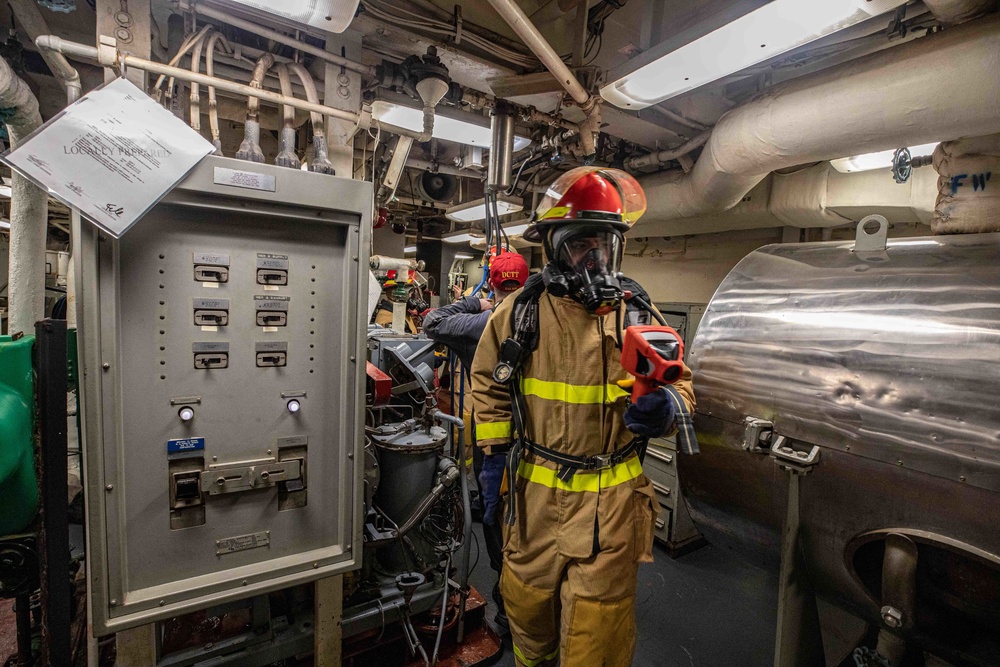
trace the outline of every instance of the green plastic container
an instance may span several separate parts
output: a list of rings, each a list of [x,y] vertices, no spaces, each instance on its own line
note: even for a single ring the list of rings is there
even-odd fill
[[[30,524],[35,516],[38,504],[38,494],[33,455],[32,421],[34,399],[33,390],[32,351],[34,336],[25,336],[15,342],[8,336],[0,336],[0,536],[20,532]]]

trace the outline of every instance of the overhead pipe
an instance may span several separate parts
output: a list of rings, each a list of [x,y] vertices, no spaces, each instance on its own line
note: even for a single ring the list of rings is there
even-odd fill
[[[579,126],[580,137],[584,155],[589,157],[595,154],[595,137],[600,128],[600,106],[598,98],[591,96],[514,0],[489,0],[491,5],[511,27],[539,59],[585,113],[587,117]]]
[[[215,9],[198,3],[192,7],[196,14],[222,22],[276,42],[290,46],[303,53],[309,54],[335,65],[369,77],[375,77],[375,67],[356,62],[314,46],[280,32]]]
[[[711,132],[703,132],[703,133],[688,141],[676,148],[658,151],[636,158],[629,158],[625,160],[624,165],[626,169],[632,171],[648,167],[657,166],[667,162],[671,160],[675,160],[688,154],[706,144],[711,135]]]
[[[997,9],[998,0],[924,0],[924,4],[935,17],[943,23],[950,24],[957,24],[986,14]]]
[[[572,97],[575,102],[582,107],[588,108],[594,104],[591,96],[576,78],[573,73],[534,25],[514,0],[488,0],[492,6],[511,27]]]
[[[9,294],[9,333],[21,332],[33,333],[35,322],[44,318],[45,259],[48,212],[48,197],[46,192],[36,186],[15,170],[13,174],[11,199],[8,296]],[[5,120],[12,148],[16,148],[27,136],[40,127],[42,123],[37,100],[26,83],[15,74],[5,59],[0,58],[0,107],[11,113]]]
[[[42,56],[54,76],[63,84],[67,94],[67,101],[70,105],[82,95],[82,86],[79,74],[70,64],[66,58],[60,54],[52,52],[42,52]],[[39,36],[51,33],[41,13],[35,0],[10,0],[10,6],[15,16],[33,43]]]
[[[261,88],[192,72],[185,69],[163,64],[111,49],[102,49],[64,40],[54,35],[42,35],[36,41],[36,46],[41,50],[50,50],[74,58],[96,62],[107,67],[116,67],[123,63],[127,67],[141,69],[150,73],[215,87],[219,90],[267,101],[278,105],[286,104],[296,108],[359,124],[359,129],[367,129],[367,125],[361,124],[361,114],[316,103],[289,97]],[[422,142],[430,141],[430,134],[411,130],[386,123],[379,123],[381,130],[393,134],[412,137]]]
[[[772,171],[793,166],[897,147],[1000,132],[1000,118],[995,107],[1000,95],[1000,78],[981,75],[1000,71],[1000,18],[992,17],[950,29],[769,89],[748,103],[727,113],[717,124],[691,172],[678,178],[675,172],[641,179],[647,195],[650,220],[667,220],[724,211],[734,206]]]

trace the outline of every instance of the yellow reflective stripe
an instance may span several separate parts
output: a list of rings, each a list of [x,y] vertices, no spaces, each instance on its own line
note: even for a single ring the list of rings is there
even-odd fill
[[[544,399],[574,404],[595,404],[612,403],[630,393],[614,384],[590,385],[575,385],[559,382],[546,381],[535,378],[523,378],[521,382],[522,394],[531,395]]]
[[[558,655],[559,651],[558,647],[551,653],[545,656],[535,659],[530,659],[526,658],[520,648],[514,643],[513,648],[514,652],[519,661],[527,667],[533,667],[545,661],[553,660]]]
[[[597,492],[601,489],[613,487],[634,479],[642,474],[642,465],[637,456],[633,457],[608,469],[597,471],[581,471],[573,475],[567,482],[557,478],[558,471],[523,461],[518,464],[518,475],[532,482],[552,488],[574,492]]]
[[[512,436],[512,422],[508,421],[502,422],[489,422],[476,424],[476,436],[477,440],[486,440],[500,438],[508,438]]]
[[[543,220],[557,218],[563,218],[572,210],[568,207],[564,206],[557,206],[551,208],[539,217],[539,220]]]

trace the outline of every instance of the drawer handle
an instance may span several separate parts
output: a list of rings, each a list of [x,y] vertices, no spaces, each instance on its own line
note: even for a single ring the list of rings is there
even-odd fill
[[[673,455],[661,453],[651,448],[647,450],[647,454],[653,458],[667,465],[672,465],[673,459]]]
[[[656,492],[662,496],[667,497],[671,495],[671,490],[667,487],[655,482],[652,483],[652,484]]]
[[[665,521],[662,519],[657,518],[655,522],[655,525],[657,530],[661,530],[665,528]]]

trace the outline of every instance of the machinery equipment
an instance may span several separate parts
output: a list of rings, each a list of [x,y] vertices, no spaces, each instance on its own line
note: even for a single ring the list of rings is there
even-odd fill
[[[908,645],[959,665],[1000,664],[1000,437],[996,368],[1000,362],[1000,235],[942,236],[885,241],[886,221],[864,220],[856,242],[769,245],[748,255],[724,280],[702,320],[690,356],[698,399],[696,420],[701,456],[680,458],[680,478],[696,524],[708,540],[782,572],[776,665],[821,664],[822,645],[816,646],[814,594],[883,630],[881,646],[895,645],[894,667]]]
[[[368,183],[209,156],[120,240],[114,240],[76,218],[80,347],[87,498],[89,582],[95,634],[100,635],[353,570],[361,566],[363,417],[366,292],[372,186]]]

